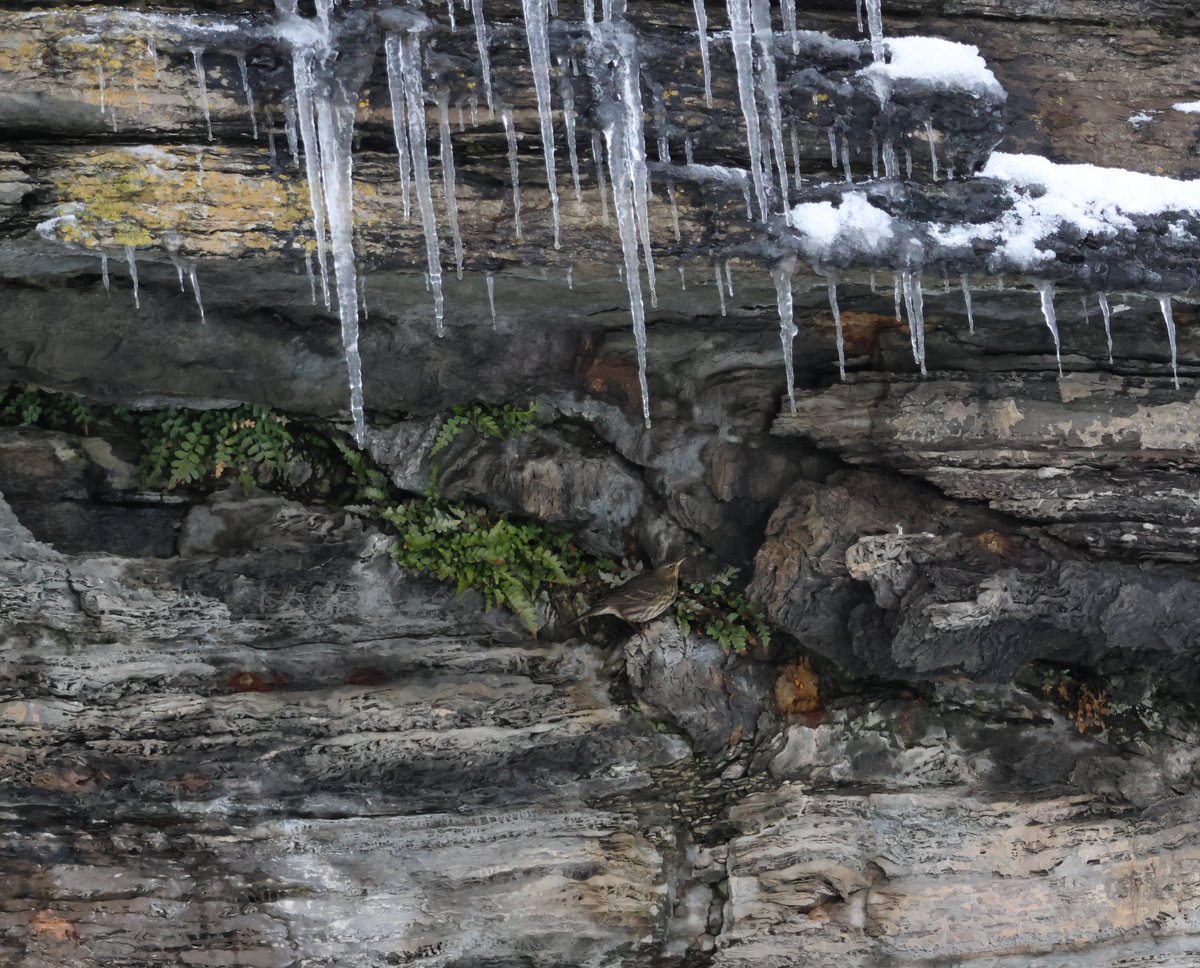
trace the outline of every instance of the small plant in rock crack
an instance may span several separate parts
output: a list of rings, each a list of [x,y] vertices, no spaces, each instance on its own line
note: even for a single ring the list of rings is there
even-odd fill
[[[458,595],[470,588],[480,592],[487,608],[504,606],[521,618],[533,633],[537,628],[535,597],[545,587],[574,584],[585,568],[584,559],[566,535],[534,522],[518,522],[484,508],[450,502],[429,496],[377,511],[382,519],[394,526],[399,536],[391,550],[397,564],[455,583]]]
[[[466,430],[470,428],[483,435],[503,440],[516,437],[530,430],[534,425],[539,406],[536,400],[523,409],[511,404],[496,405],[477,402],[456,405],[451,415],[442,425],[428,453],[431,458],[443,451]]]
[[[141,438],[142,455],[140,470],[147,481],[173,489],[181,485],[197,484],[209,477],[217,480],[234,477],[245,486],[282,479],[294,454],[294,437],[287,427],[287,418],[261,406],[245,405],[232,409],[199,411],[178,408],[140,413],[124,411],[126,418],[136,426]]]
[[[755,644],[765,651],[770,646],[771,634],[765,617],[743,592],[734,588],[732,583],[739,571],[731,566],[718,576],[708,581],[681,582],[674,608],[676,624],[685,635],[696,629],[717,643],[728,652],[743,654]]]
[[[68,394],[44,390],[34,385],[24,385],[14,384],[0,394],[0,424],[41,427],[46,429],[69,431],[87,435],[94,421],[92,410],[88,405]]]

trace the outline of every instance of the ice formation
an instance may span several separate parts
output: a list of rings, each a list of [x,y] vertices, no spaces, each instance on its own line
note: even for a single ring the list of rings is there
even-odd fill
[[[750,172],[758,202],[760,218],[766,219],[769,212],[762,155],[763,147],[761,123],[757,104],[752,35],[750,0],[726,0],[731,28],[731,41],[734,55],[740,103],[746,127],[746,142],[750,165]]]
[[[1158,301],[1167,331],[1171,361],[1171,366],[1175,389],[1180,388],[1177,366],[1176,330],[1172,309],[1170,295],[1158,295]]]
[[[893,219],[888,213],[872,205],[864,192],[847,192],[838,207],[827,201],[798,204],[788,213],[788,222],[795,231],[802,251],[812,262],[829,262],[840,253],[869,254],[883,252],[892,241],[895,233]]]
[[[969,332],[973,335],[975,330],[974,323],[974,317],[972,296],[969,284],[969,280],[967,274],[962,274],[960,278],[960,284],[963,295],[968,322]]]
[[[456,180],[452,138],[450,130],[448,92],[443,90],[438,92],[436,97],[438,108],[440,157],[443,179],[443,191],[455,260],[457,277],[461,279],[463,274],[464,252],[459,223],[455,184]]]
[[[554,249],[560,249],[559,197],[557,187],[554,134],[551,107],[550,65],[547,0],[522,0],[526,33],[538,110],[548,188],[552,211]]]
[[[1108,355],[1108,362],[1113,364],[1113,351],[1111,327],[1111,323],[1112,311],[1106,293],[1100,291],[1097,296],[1102,315],[1106,338]]]
[[[245,55],[238,54],[236,58],[243,87],[243,91],[250,117],[253,137],[257,140],[259,136],[254,99],[249,77]]]
[[[502,123],[506,134],[514,213],[514,230],[516,238],[520,240],[523,236],[521,216],[521,201],[517,144],[511,109],[505,106],[501,111]]]
[[[794,319],[794,305],[791,282],[796,263],[792,260],[785,260],[772,268],[772,276],[776,290],[777,305],[780,322],[780,337],[786,377],[786,385],[790,411],[794,416],[796,413],[793,350],[794,339],[798,332]]]
[[[837,282],[836,277],[830,275],[827,284],[829,302],[835,325],[835,339],[838,358],[839,375],[841,379],[845,380],[845,360],[844,341],[841,316],[837,295]]]
[[[1044,280],[1037,280],[1034,284],[1040,295],[1040,301],[1042,313],[1047,326],[1053,338],[1059,374],[1062,377],[1061,348],[1053,300],[1054,292],[1053,284]]]
[[[205,312],[198,280],[197,271],[194,265],[188,268],[188,277],[199,312],[201,325],[206,323]]]
[[[124,249],[131,280],[133,297],[136,309],[140,309],[139,283],[135,249],[131,246],[126,245]]]
[[[200,101],[205,120],[208,140],[212,141],[213,137],[205,71],[203,63],[203,49],[198,47],[191,50],[193,59]],[[102,107],[103,111],[103,76],[101,75]]]
[[[707,107],[713,107],[709,52],[708,27],[705,0],[693,0],[698,36],[698,40],[703,72],[705,102]],[[790,0],[784,0],[785,4]]]
[[[475,27],[477,46],[480,59],[481,76],[484,87],[485,97],[489,112],[489,117],[494,117],[493,93],[487,28],[482,6],[482,0],[471,0],[471,4]]]

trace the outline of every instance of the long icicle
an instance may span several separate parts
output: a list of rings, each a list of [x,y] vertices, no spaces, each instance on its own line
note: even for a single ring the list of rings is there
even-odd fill
[[[236,59],[238,65],[244,93],[250,116],[253,137],[258,141],[259,135],[253,94],[250,82],[245,55],[237,54]]]
[[[361,356],[359,348],[359,314],[357,274],[353,244],[352,142],[357,93],[344,91],[335,80],[334,89],[316,98],[317,125],[326,208],[329,225],[343,347],[347,371],[350,410],[356,443],[362,448],[365,440],[365,429]]]
[[[1033,283],[1039,292],[1041,307],[1046,324],[1052,335],[1054,342],[1058,369],[1060,377],[1064,374],[1062,369],[1060,340],[1053,302],[1054,288],[1050,281],[1040,280]]]
[[[968,275],[963,273],[960,277],[960,284],[964,299],[970,333],[974,334],[975,329],[974,324],[972,296],[970,291]]]
[[[1167,331],[1171,358],[1171,365],[1175,389],[1180,389],[1180,384],[1177,369],[1176,327],[1174,322],[1170,295],[1158,295],[1158,300]]]
[[[1111,327],[1111,320],[1112,312],[1106,293],[1100,291],[1097,295],[1103,319],[1108,351],[1108,360],[1109,364],[1113,364],[1113,349]]]
[[[191,49],[195,69],[201,104],[206,123],[207,135],[207,140],[211,142],[213,138],[210,109],[208,100],[205,70],[203,63],[203,48],[196,47]]]
[[[844,340],[841,316],[837,295],[837,277],[831,274],[827,280],[827,287],[829,302],[835,325],[835,339],[838,358],[838,365],[840,378],[845,381],[845,355]]]
[[[789,197],[788,183],[789,179],[788,168],[783,141],[783,123],[775,58],[774,36],[770,10],[770,0],[751,0],[751,12],[754,38],[760,47],[758,78],[768,110],[768,128],[770,133],[781,203],[786,211]]]
[[[443,179],[443,188],[448,221],[451,231],[457,278],[461,279],[463,274],[464,252],[460,230],[456,194],[456,176],[449,116],[449,93],[443,89],[436,94],[439,116],[439,136],[440,157]]]
[[[293,53],[293,68],[298,118],[313,221],[321,289],[324,307],[330,308],[326,246],[326,215],[321,184],[321,168],[318,139],[314,118],[313,96],[315,89],[315,79],[313,69],[313,51],[300,49]]]
[[[130,274],[132,286],[132,292],[135,305],[135,309],[140,309],[139,284],[135,249],[131,246],[126,245],[125,248],[126,259]]]
[[[521,215],[521,202],[517,148],[517,142],[511,109],[503,106],[500,111],[507,142],[514,211],[514,227],[515,235],[518,240],[523,238]]]
[[[576,212],[583,212],[578,153],[576,139],[576,119],[574,105],[574,91],[568,71],[561,69],[560,63],[560,96],[563,102],[563,112],[575,199]]]
[[[401,185],[402,208],[404,220],[409,222],[411,215],[410,182],[411,167],[410,150],[408,143],[406,109],[403,77],[399,67],[398,40],[391,46],[385,40],[385,57],[387,64],[388,81],[393,131],[397,154],[398,169]]]
[[[786,387],[791,415],[796,415],[793,352],[794,339],[798,332],[794,319],[794,307],[791,280],[795,267],[795,259],[787,259],[772,268],[771,273],[776,287],[777,305],[780,321],[780,337],[786,377]]]
[[[731,39],[735,61],[740,103],[746,126],[746,140],[750,163],[751,175],[758,201],[760,217],[765,220],[768,214],[764,167],[762,157],[761,121],[758,110],[755,92],[755,78],[753,52],[751,44],[752,28],[749,0],[726,0],[731,28]]]
[[[710,68],[708,32],[708,24],[705,6],[705,0],[693,0],[695,16],[697,25],[698,39],[702,66],[705,98],[706,107],[712,108],[713,104]]]
[[[557,188],[555,148],[551,101],[547,0],[522,0],[526,32],[539,116],[545,166],[551,203],[553,227],[553,245],[556,250],[561,248],[560,237],[559,197]]]
[[[485,96],[490,118],[494,118],[495,114],[494,107],[490,59],[488,45],[487,28],[482,8],[482,0],[471,0],[476,34],[477,46],[480,58],[480,64]]]

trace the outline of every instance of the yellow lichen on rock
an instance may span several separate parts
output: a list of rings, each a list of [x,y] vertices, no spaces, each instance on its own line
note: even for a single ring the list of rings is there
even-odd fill
[[[233,257],[301,244],[311,229],[306,186],[301,182],[233,161],[226,149],[186,150],[141,146],[81,153],[54,173],[55,216],[73,215],[53,226],[62,241],[91,247],[116,246],[163,246],[197,255]]]

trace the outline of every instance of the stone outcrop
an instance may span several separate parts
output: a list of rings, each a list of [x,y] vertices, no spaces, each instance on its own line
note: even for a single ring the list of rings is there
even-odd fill
[[[1153,219],[1108,242],[1061,232],[1054,239],[1063,375],[1032,287],[985,276],[988,248],[926,267],[927,377],[918,378],[885,263],[838,263],[848,379],[839,382],[825,276],[796,275],[796,413],[786,403],[774,285],[760,257],[778,241],[748,224],[740,187],[677,183],[678,242],[659,169],[650,219],[659,270],[659,307],[648,309],[652,427],[643,427],[625,287],[582,130],[582,208],[576,207],[561,143],[562,247],[555,251],[518,4],[487,1],[496,85],[515,109],[525,235],[516,239],[503,126],[467,105],[476,68],[469,12],[439,37],[433,65],[465,114],[452,113],[466,272],[446,279],[446,338],[435,338],[418,221],[402,221],[383,64],[365,78],[354,161],[368,452],[399,489],[420,493],[437,462],[441,493],[569,528],[593,552],[652,560],[687,550],[695,578],[734,564],[777,629],[773,646],[738,657],[664,619],[634,631],[607,617],[582,633],[558,615],[533,640],[518,620],[393,563],[386,536],[351,513],[257,492],[152,491],[139,477],[131,434],[103,421],[88,434],[0,428],[0,762],[0,962],[24,968],[84,965],[958,965],[1192,968],[1200,958],[1197,801],[1197,534],[1195,247]],[[103,405],[263,403],[334,432],[347,426],[340,328],[304,271],[312,230],[307,189],[284,134],[291,66],[270,37],[274,3],[165,0],[140,7],[0,4],[0,384],[31,382]],[[1196,12],[1176,2],[898,0],[884,4],[889,35],[933,34],[977,45],[1008,94],[1000,103],[901,98],[915,182],[871,199],[912,225],[996,217],[1005,202],[986,179],[931,183],[922,111],[931,108],[936,148],[963,173],[991,146],[1175,177],[1196,177],[1197,116],[1182,113]],[[821,70],[787,80],[809,200],[842,198],[827,129],[846,139],[856,180],[868,173],[878,110],[852,78],[868,56],[848,2],[801,4],[801,24],[854,42],[804,48]],[[713,46],[715,108],[705,110],[690,4],[656,2],[631,11],[648,40],[647,137],[652,149],[655,84],[669,103],[672,153],[690,133],[698,163],[746,164],[729,51]],[[467,433],[432,461],[427,449],[454,404],[540,401],[537,428],[507,442]],[[1176,293],[1180,388],[1174,386],[1157,292]],[[1079,299],[1100,284],[1115,288],[1111,362],[1097,304]],[[191,48],[202,43],[213,138],[207,136]],[[712,256],[728,259],[732,288],[719,300]],[[142,309],[134,310],[125,245],[135,249]],[[206,320],[176,267],[196,269]],[[245,55],[259,139],[243,91],[237,55]],[[974,331],[968,329],[958,274],[973,291]]]

